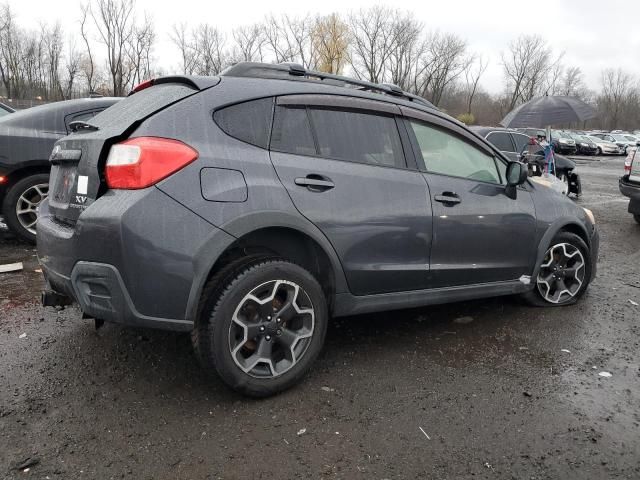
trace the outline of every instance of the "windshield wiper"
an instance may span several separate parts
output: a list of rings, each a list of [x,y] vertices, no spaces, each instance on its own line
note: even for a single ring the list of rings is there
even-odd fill
[[[99,130],[99,127],[96,126],[84,121],[80,120],[76,121],[74,121],[69,123],[69,127],[72,132],[76,132],[80,130],[84,130],[95,131]]]

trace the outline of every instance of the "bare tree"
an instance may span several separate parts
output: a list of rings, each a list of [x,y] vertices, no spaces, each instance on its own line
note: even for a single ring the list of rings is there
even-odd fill
[[[580,67],[568,67],[565,71],[562,79],[561,94],[567,96],[583,96],[584,94],[583,74]]]
[[[472,59],[467,53],[467,46],[465,41],[454,34],[442,34],[438,32],[429,35],[423,48],[423,52],[416,62],[417,67],[414,79],[414,92],[428,99],[435,105],[439,105],[446,90],[467,68]]]
[[[145,16],[144,22],[140,25],[134,27],[130,42],[127,51],[127,56],[130,67],[131,73],[130,81],[131,85],[135,85],[150,77],[152,72],[151,65],[151,50],[155,40],[155,33],[153,25],[150,19]]]
[[[126,94],[126,88],[131,72],[126,63],[126,51],[134,33],[134,27],[135,23],[133,14],[134,8],[134,0],[96,0],[95,8],[90,8],[90,12],[102,43],[105,47],[107,66],[110,78],[112,92],[114,96],[122,96]]]
[[[190,39],[186,24],[182,23],[180,24],[174,24],[172,28],[172,32],[170,35],[170,39],[179,50],[181,55],[182,67],[182,73],[186,75],[194,74],[197,60],[197,57],[193,43]]]
[[[350,57],[352,66],[356,76],[378,84],[384,80],[389,60],[396,46],[396,36],[392,24],[392,20],[396,12],[388,8],[375,6],[368,9],[359,11],[348,18],[351,29],[352,49]]]
[[[80,32],[84,43],[85,49],[84,55],[81,57],[80,64],[80,68],[86,79],[87,83],[88,93],[94,92],[96,88],[95,79],[96,81],[96,67],[89,37],[87,21],[90,14],[89,10],[90,6],[88,3],[81,6]]]
[[[223,35],[217,28],[207,24],[202,24],[193,32],[193,43],[196,54],[196,61],[195,70],[198,75],[216,75],[224,68],[227,62],[227,56],[224,49],[225,39]]]
[[[464,72],[466,103],[467,109],[467,113],[471,114],[473,101],[477,91],[480,79],[488,67],[488,61],[485,61],[482,56],[474,57],[473,62],[470,62]]]
[[[265,35],[265,29],[263,24],[253,24],[251,25],[238,27],[233,30],[232,35],[235,42],[235,46],[233,54],[234,61],[256,61],[260,62],[264,61],[264,49],[266,40]]]
[[[552,51],[545,41],[539,36],[522,35],[510,43],[507,51],[502,53],[501,57],[509,95],[507,109],[511,110],[519,103],[527,101],[534,97],[540,90],[547,80],[547,76],[553,67]]]
[[[349,37],[349,26],[342,20],[338,14],[334,13],[323,17],[317,17],[311,33],[311,40],[315,54],[315,64],[313,68],[325,72],[335,74],[340,74],[348,59]]]
[[[622,113],[627,102],[636,94],[632,85],[632,76],[620,68],[617,69],[607,69],[603,71],[601,80],[602,84],[602,92],[599,101],[601,107],[601,111],[604,110],[606,124],[611,128],[617,128],[620,122]]]
[[[306,68],[310,68],[315,62],[315,55],[313,42],[311,40],[311,35],[313,27],[313,19],[308,15],[304,17],[296,18],[285,15],[278,17],[272,15],[266,19],[264,24],[265,44],[274,56],[275,63],[290,62],[294,62],[302,64]]]
[[[422,31],[423,27],[421,23],[415,20],[413,16],[408,12],[403,13],[395,12],[391,22],[391,26],[393,33],[393,39],[391,52],[387,60],[388,69],[388,78],[390,82],[406,90],[410,90],[412,87],[417,64],[416,60],[424,54],[425,48],[425,44],[422,39]]]
[[[70,40],[66,57],[65,70],[66,77],[63,89],[63,98],[68,99],[72,98],[76,79],[81,69],[81,64],[82,56],[76,48],[73,40]]]

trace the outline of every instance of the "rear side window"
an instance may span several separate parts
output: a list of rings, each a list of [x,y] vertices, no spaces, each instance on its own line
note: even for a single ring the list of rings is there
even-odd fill
[[[262,148],[267,148],[269,141],[269,134],[271,127],[271,122],[273,111],[273,97],[249,101],[233,105],[220,109],[214,113],[214,120],[219,127],[227,134],[237,139]]]
[[[512,134],[512,136],[516,145],[516,152],[520,153],[524,150],[528,148],[530,141],[530,137],[520,134]]]
[[[514,148],[509,134],[505,132],[494,132],[487,135],[487,140],[493,144],[497,149],[501,151],[512,152]]]
[[[399,167],[405,168],[406,164],[400,138],[394,117],[359,112],[327,109],[309,109],[312,127],[315,130],[319,154],[325,157],[384,166]]]
[[[271,142],[271,149],[277,151],[294,154],[303,155],[315,155],[317,154],[305,106],[276,106]]]
[[[411,121],[410,123],[427,171],[434,173],[497,184],[501,183],[496,164],[494,158],[461,139],[440,129],[421,122]]]

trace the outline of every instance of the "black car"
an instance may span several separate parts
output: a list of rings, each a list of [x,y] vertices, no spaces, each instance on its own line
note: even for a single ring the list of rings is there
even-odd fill
[[[1,118],[8,115],[8,114],[16,112],[15,111],[15,110],[7,105],[0,103],[0,118]]]
[[[591,140],[587,136],[577,133],[571,132],[567,132],[575,142],[578,154],[587,155],[595,155],[598,151],[598,146]]]
[[[52,154],[51,193],[41,206],[37,227],[38,255],[47,282],[43,304],[60,306],[76,300],[84,314],[97,320],[191,332],[196,354],[209,371],[215,371],[232,388],[249,395],[266,396],[292,386],[308,371],[321,350],[330,317],[521,293],[535,305],[558,306],[576,303],[595,274],[599,239],[593,214],[545,186],[529,181],[525,164],[510,161],[492,145],[422,99],[393,87],[307,70],[301,65],[238,63],[216,77],[173,76],[147,82],[126,99],[90,120],[74,133],[57,142]]]
[[[554,148],[554,152],[562,154],[567,154],[571,155],[577,153],[578,150],[575,139],[569,134],[566,132],[558,130],[551,130],[551,142]]]
[[[498,127],[473,126],[469,128],[490,142],[512,161],[523,161],[533,167],[530,173],[534,175],[541,175],[546,165],[544,151],[535,139],[545,135],[544,130],[532,129],[527,129],[523,131],[507,129]],[[579,176],[575,171],[576,165],[571,159],[558,154],[554,154],[556,172],[555,173],[566,185],[567,194],[581,195],[581,182]],[[535,148],[531,145],[532,139],[535,144]]]
[[[622,194],[630,198],[628,209],[628,212],[632,214],[636,222],[640,224],[640,155],[638,155],[638,149],[634,148],[629,150],[629,152],[625,162],[625,171],[619,182],[619,187]]]
[[[17,235],[23,239],[35,243],[37,212],[38,205],[47,196],[50,165],[49,158],[54,144],[57,140],[71,132],[70,123],[89,119],[120,100],[116,98],[86,98],[53,103],[22,110],[0,118],[0,198],[1,212],[8,227]]]

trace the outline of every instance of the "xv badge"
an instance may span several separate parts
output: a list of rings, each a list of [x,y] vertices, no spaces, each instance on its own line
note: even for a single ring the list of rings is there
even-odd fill
[[[75,197],[77,205],[78,204],[83,204],[83,206],[86,202],[87,198],[86,196],[76,195]]]

